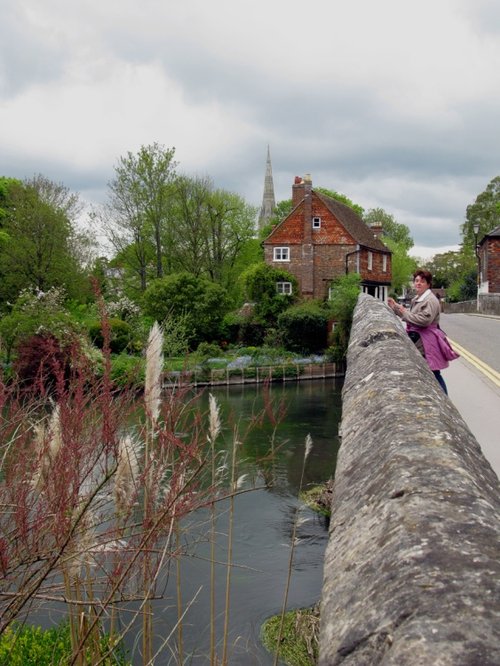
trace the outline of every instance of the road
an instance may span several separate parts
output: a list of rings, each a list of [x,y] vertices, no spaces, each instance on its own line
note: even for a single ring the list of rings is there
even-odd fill
[[[440,324],[461,355],[460,359],[453,361],[443,373],[448,387],[449,397],[476,438],[483,451],[496,473],[500,478],[500,317],[490,317],[462,314],[442,314]]]

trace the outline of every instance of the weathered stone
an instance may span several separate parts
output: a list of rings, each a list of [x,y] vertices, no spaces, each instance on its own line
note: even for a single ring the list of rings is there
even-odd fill
[[[359,665],[492,666],[500,664],[500,492],[498,480],[470,431],[387,306],[369,296],[361,295],[355,310],[343,394],[342,440],[335,477],[329,545],[326,552],[321,616],[320,665]]]

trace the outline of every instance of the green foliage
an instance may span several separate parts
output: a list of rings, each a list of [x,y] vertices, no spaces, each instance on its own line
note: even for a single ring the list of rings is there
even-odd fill
[[[384,243],[389,239],[396,243],[401,248],[407,251],[413,247],[414,242],[410,235],[410,231],[409,227],[396,221],[393,215],[388,213],[381,208],[375,208],[368,211],[363,217],[364,222],[370,226],[382,226],[382,239]]]
[[[110,318],[107,323],[109,327],[109,346],[112,353],[118,354],[129,348],[133,340],[132,333],[132,326],[127,322],[117,318]],[[88,328],[89,336],[91,340],[99,349],[103,349],[104,343],[104,336],[101,321],[94,321]]]
[[[123,388],[131,386],[141,387],[144,383],[145,377],[145,359],[125,354],[113,355],[111,361],[111,378],[116,385]]]
[[[450,302],[459,302],[476,299],[477,295],[477,270],[473,268],[456,279],[452,281],[447,290],[447,300]]]
[[[328,315],[321,302],[315,301],[307,301],[289,308],[278,316],[278,325],[285,348],[291,351],[306,354],[315,353],[323,351],[327,344],[327,337]]]
[[[81,261],[83,257],[79,252],[82,246],[83,235],[76,231],[75,220],[80,208],[77,195],[72,194],[64,186],[55,184],[40,175],[31,180],[20,183],[11,179],[4,188],[4,196],[0,206],[2,213],[1,223],[3,235],[3,241],[0,248],[0,302],[14,301],[21,290],[34,287],[46,291],[51,287],[64,287],[68,294],[76,296],[87,292],[88,285]]]
[[[297,281],[295,277],[283,269],[277,269],[265,263],[259,263],[249,267],[242,276],[247,297],[251,301],[255,303],[254,316],[258,320],[269,325],[275,324],[280,313],[287,309],[296,299],[297,287]],[[292,286],[292,294],[281,294],[277,292],[276,284],[281,281],[290,282]]]
[[[163,325],[171,317],[184,317],[189,344],[194,348],[203,340],[211,341],[219,338],[222,320],[228,309],[228,303],[227,292],[220,286],[202,277],[198,277],[189,273],[178,273],[152,282],[144,294],[144,312]]]
[[[482,237],[500,224],[500,176],[495,176],[487,186],[485,191],[479,194],[473,204],[467,206],[466,213],[466,219],[461,228],[462,238],[463,236],[462,247],[464,250],[468,250],[470,255],[474,256],[475,246],[475,237],[473,229],[475,223],[479,224],[479,229],[477,241],[481,241]]]
[[[280,660],[290,666],[313,666],[317,663],[318,653],[319,613],[318,608],[294,610],[287,612],[284,617],[283,629],[279,649]],[[278,647],[277,643],[280,633],[281,615],[270,617],[263,625],[261,635],[263,644],[271,654],[275,654]]]
[[[237,312],[228,312],[223,318],[221,326],[221,340],[226,343],[233,344],[239,340],[239,335],[240,329],[246,318]]]
[[[352,316],[360,291],[361,279],[360,275],[356,273],[352,273],[338,278],[332,282],[331,289],[331,297],[328,303],[330,317],[335,322],[331,340],[331,346],[328,351],[328,355],[331,360],[338,362],[344,359],[347,351],[352,321]]]
[[[476,258],[468,251],[462,249],[458,251],[450,251],[434,255],[429,261],[425,262],[425,268],[430,271],[433,276],[433,287],[437,288],[441,287],[448,288],[453,284],[460,285],[465,278],[465,275],[476,269]],[[454,289],[459,289],[459,286]],[[458,291],[456,295],[458,298]]]
[[[46,293],[27,290],[23,291],[14,305],[10,314],[0,318],[0,335],[6,355],[6,360],[9,361],[13,350],[24,340],[36,334],[45,334],[54,336],[57,340],[65,340],[75,333],[81,333],[78,324],[65,309],[63,304],[65,295],[62,289],[51,288]]]
[[[201,342],[198,346],[196,353],[201,359],[213,358],[217,357],[221,355],[221,348],[217,344],[208,342]]]
[[[9,664],[9,666],[69,666],[72,660],[72,653],[69,623],[64,622],[59,625],[45,630],[38,626],[14,624],[7,628],[0,638],[0,664]],[[121,649],[111,655],[104,658],[99,662],[104,666],[123,665],[127,663]],[[104,635],[101,639],[101,649],[104,653],[109,648],[109,642]],[[90,655],[84,662],[90,666]]]
[[[391,285],[394,292],[401,294],[403,290],[411,281],[412,275],[417,267],[417,263],[415,259],[409,255],[405,246],[388,237],[382,239],[386,245],[392,252],[391,263],[392,280]]]
[[[361,286],[361,278],[359,274],[355,273],[341,276],[333,280],[331,284],[331,296],[328,302],[329,313],[336,322],[351,322],[353,311],[359,295]]]

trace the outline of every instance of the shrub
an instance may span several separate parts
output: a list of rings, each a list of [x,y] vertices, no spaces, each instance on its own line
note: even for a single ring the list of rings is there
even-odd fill
[[[64,622],[59,625],[45,630],[38,626],[22,625],[15,623],[7,629],[0,638],[0,664],[8,664],[12,666],[49,666],[71,664],[72,650],[69,623]],[[120,648],[114,655],[103,658],[100,663],[109,666],[127,663]],[[109,641],[105,635],[101,639],[101,649],[107,652]]]
[[[129,323],[116,318],[112,318],[108,320],[110,335],[110,350],[112,353],[119,354],[128,348],[132,342],[132,329]],[[92,341],[98,348],[102,349],[104,344],[104,336],[102,328],[102,323],[99,321],[95,321],[88,328],[89,335]]]
[[[290,308],[280,315],[278,319],[278,325],[284,345],[288,350],[306,354],[319,352],[324,350],[327,344],[327,335],[328,317],[327,313],[320,303],[316,301],[309,301]]]
[[[228,299],[226,290],[218,284],[212,282],[206,278],[198,277],[189,273],[179,273],[155,280],[150,285],[145,292],[143,297],[145,314],[162,324],[171,317],[175,318],[184,317],[189,337],[188,341],[192,349],[202,341],[211,341],[219,338],[222,320],[228,308]]]
[[[359,274],[355,273],[342,276],[332,282],[331,297],[327,304],[329,314],[329,318],[333,319],[335,323],[330,340],[331,346],[328,353],[329,358],[333,361],[339,362],[345,358],[350,335],[353,313],[360,291],[360,287],[361,279]]]
[[[243,316],[236,312],[229,312],[224,317],[222,321],[220,330],[222,339],[231,344],[238,342],[240,338],[240,329],[245,319]]]
[[[48,393],[54,392],[58,386],[62,389],[71,375],[72,357],[75,349],[71,342],[62,344],[55,336],[39,334],[23,340],[18,347],[17,359],[13,365],[14,372],[17,376],[24,391]]]
[[[221,354],[221,348],[217,344],[213,343],[205,342],[201,342],[198,346],[196,351],[198,355],[202,358],[207,358],[216,357]]]

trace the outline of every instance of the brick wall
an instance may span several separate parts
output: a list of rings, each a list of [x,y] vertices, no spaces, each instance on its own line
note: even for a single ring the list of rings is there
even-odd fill
[[[488,289],[489,293],[500,293],[500,238],[495,237],[487,239],[487,251],[488,253],[486,277],[488,281]]]
[[[351,254],[348,258],[348,273],[357,272],[356,240],[351,236],[319,198],[311,193],[307,183],[299,183],[294,185],[293,193],[296,198],[296,207],[285,221],[273,231],[271,242],[264,244],[265,261],[274,267],[286,270],[297,278],[301,295],[307,298],[323,298],[327,295],[330,281],[346,273],[346,255]],[[365,280],[384,283],[390,282],[391,270],[391,256],[387,255],[386,272],[383,271],[383,254],[372,250],[372,268],[368,271],[368,250],[362,248],[359,253],[361,277]],[[290,260],[286,262],[273,262],[273,247],[289,247]],[[316,216],[322,220],[318,229],[312,229],[312,220]],[[305,199],[299,200],[300,193]]]

